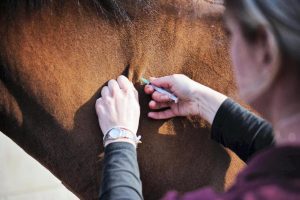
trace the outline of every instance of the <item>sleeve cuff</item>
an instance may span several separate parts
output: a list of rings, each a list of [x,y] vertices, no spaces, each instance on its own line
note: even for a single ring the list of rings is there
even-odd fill
[[[136,149],[133,144],[126,142],[116,142],[108,144],[105,148],[105,153],[115,150],[126,149],[134,151],[136,151]]]

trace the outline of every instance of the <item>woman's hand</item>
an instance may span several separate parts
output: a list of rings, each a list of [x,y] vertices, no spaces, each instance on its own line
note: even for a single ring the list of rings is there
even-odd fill
[[[192,80],[186,76],[181,74],[174,74],[174,75],[158,78],[154,78],[150,79],[151,83],[152,84],[159,87],[162,87],[170,91],[179,98],[178,103],[171,101],[168,96],[155,91],[151,85],[146,85],[144,90],[147,94],[151,94],[153,99],[149,103],[149,108],[154,109],[169,108],[163,111],[153,112],[149,112],[148,116],[154,119],[166,119],[177,116],[187,116],[191,115],[193,116],[197,115],[200,116],[212,124],[214,118],[216,113],[220,106],[224,101],[227,97],[224,95]]]
[[[101,94],[101,98],[97,99],[96,104],[96,111],[98,116],[99,124],[103,134],[106,134],[111,128],[116,127],[121,127],[126,129],[130,131],[136,135],[138,127],[139,122],[140,112],[140,108],[138,98],[138,93],[131,82],[124,76],[119,76],[117,80],[111,80],[108,82],[108,86],[103,87]]]

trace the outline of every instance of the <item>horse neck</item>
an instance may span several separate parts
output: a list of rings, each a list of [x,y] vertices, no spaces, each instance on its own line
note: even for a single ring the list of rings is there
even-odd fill
[[[18,19],[5,31],[1,31],[8,40],[3,40],[1,45],[2,59],[9,66],[12,77],[17,84],[23,86],[28,94],[34,99],[64,127],[70,131],[73,127],[73,119],[78,108],[90,100],[107,80],[114,78],[123,73],[125,68],[129,66],[129,78],[136,82],[142,76],[158,76],[181,72],[199,80],[195,67],[202,63],[206,70],[199,72],[203,74],[211,74],[211,68],[216,66],[216,55],[222,54],[226,46],[220,26],[220,18],[214,14],[203,13],[203,17],[191,17],[185,13],[186,17],[179,17],[175,9],[164,10],[159,12],[154,16],[139,17],[126,24],[113,23],[92,13],[87,12],[71,4],[65,11],[59,15],[53,14],[51,9],[44,9],[29,16],[24,13],[20,13]],[[223,66],[228,64],[221,57],[218,65]],[[221,38],[218,44],[215,40],[216,36]],[[208,83],[207,79],[203,79],[202,83]],[[210,51],[217,54],[206,53]],[[215,27],[210,25],[216,23]]]

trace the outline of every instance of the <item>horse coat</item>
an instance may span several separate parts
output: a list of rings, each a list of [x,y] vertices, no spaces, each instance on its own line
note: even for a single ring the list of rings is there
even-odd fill
[[[0,2],[0,92],[0,130],[52,172],[70,190],[83,199],[96,199],[101,181],[102,157],[102,134],[97,121],[94,105],[102,86],[110,79],[115,78],[121,74],[127,75],[134,82],[139,92],[141,108],[141,116],[138,134],[142,136],[143,143],[138,147],[138,156],[145,199],[157,199],[170,189],[187,191],[206,186],[211,186],[221,192],[230,185],[244,164],[235,154],[225,149],[210,139],[209,127],[199,119],[176,118],[163,121],[157,121],[147,118],[149,97],[142,92],[143,88],[138,82],[139,77],[160,76],[176,73],[182,73],[206,85],[235,98],[235,87],[227,51],[227,41],[222,28],[222,14],[224,7],[211,1],[194,1],[190,0],[180,1],[136,1],[132,0],[114,1],[69,1],[65,0],[45,1],[5,1]]]

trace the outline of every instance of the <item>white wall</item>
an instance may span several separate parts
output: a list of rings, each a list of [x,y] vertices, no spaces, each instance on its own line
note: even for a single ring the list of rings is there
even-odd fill
[[[0,200],[41,200],[39,199],[48,200],[56,199],[59,200],[78,200],[78,198],[64,187],[59,180],[55,177],[45,168],[35,160],[26,153],[11,140],[2,133],[0,131]]]

